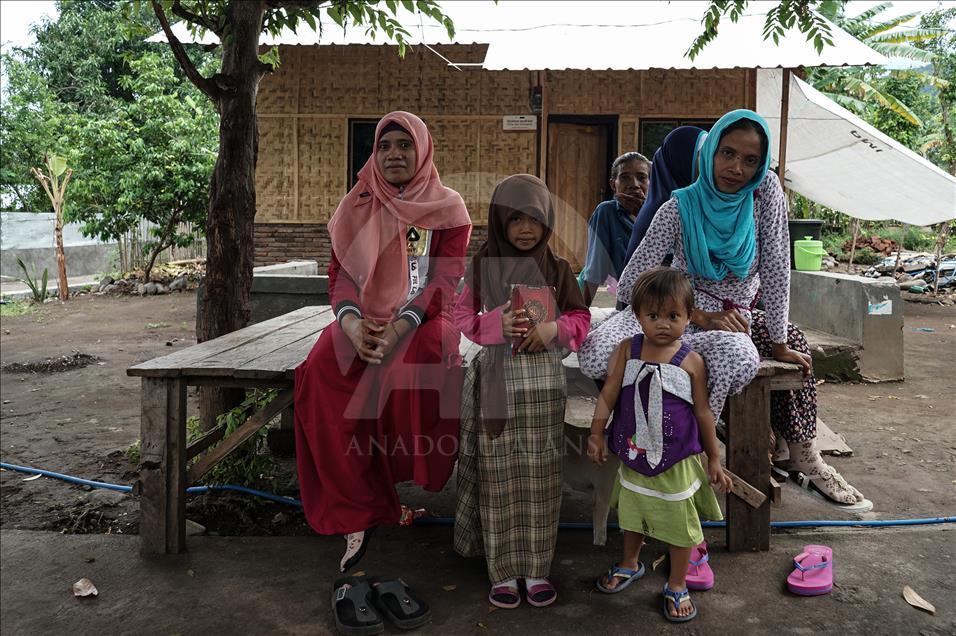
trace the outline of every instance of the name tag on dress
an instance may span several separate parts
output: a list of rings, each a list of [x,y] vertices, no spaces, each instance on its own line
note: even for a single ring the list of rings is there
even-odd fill
[[[418,257],[426,255],[430,241],[430,236],[431,230],[410,226],[407,233],[407,252],[409,257]]]

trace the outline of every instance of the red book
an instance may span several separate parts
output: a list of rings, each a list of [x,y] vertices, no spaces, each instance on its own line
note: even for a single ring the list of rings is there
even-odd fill
[[[544,322],[551,322],[557,320],[557,310],[554,287],[545,286],[537,287],[520,284],[512,284],[511,306],[512,312],[523,308],[528,322],[521,324],[530,331],[538,324]],[[518,354],[518,348],[523,340],[521,336],[515,336],[512,342],[512,355]]]

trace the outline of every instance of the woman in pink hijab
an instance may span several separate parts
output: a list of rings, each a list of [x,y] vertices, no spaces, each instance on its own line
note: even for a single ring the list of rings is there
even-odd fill
[[[447,314],[455,300],[455,289],[463,273],[472,223],[460,194],[442,185],[433,160],[433,141],[423,121],[411,113],[396,111],[384,116],[377,126],[373,154],[359,173],[357,183],[339,205],[329,225],[332,253],[328,272],[330,300],[337,320],[328,326],[295,376],[295,425],[299,481],[306,519],[318,534],[344,534],[348,545],[339,567],[343,572],[357,564],[365,552],[371,530],[379,525],[398,523],[401,511],[395,483],[412,480],[428,490],[440,491],[452,472],[457,453],[459,401],[462,382],[459,351],[460,334]]]

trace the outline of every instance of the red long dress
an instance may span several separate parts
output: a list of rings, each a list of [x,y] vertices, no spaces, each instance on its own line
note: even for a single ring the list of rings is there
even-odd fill
[[[428,283],[402,314],[411,309],[421,322],[379,366],[359,361],[354,348],[337,321],[329,325],[295,375],[295,427],[297,463],[301,495],[308,524],[319,534],[345,534],[399,521],[400,504],[394,484],[412,479],[427,490],[440,491],[452,473],[457,453],[462,372],[459,351],[460,335],[449,314],[463,270],[471,226],[433,231],[429,253]],[[329,298],[338,315],[344,306],[360,307],[358,289],[333,252],[329,270]]]

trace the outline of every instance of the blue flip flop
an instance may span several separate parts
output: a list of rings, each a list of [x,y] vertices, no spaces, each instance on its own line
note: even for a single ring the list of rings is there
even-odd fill
[[[598,577],[595,584],[598,591],[608,594],[615,594],[621,592],[629,586],[635,581],[643,576],[645,572],[645,568],[643,563],[639,563],[639,568],[635,570],[621,567],[615,564],[610,567],[607,573],[608,579],[616,577],[624,579],[613,588],[609,588],[605,586],[602,580],[605,576]]]
[[[690,598],[688,589],[678,592],[672,591],[666,582],[663,588],[663,604],[662,609],[664,617],[668,622],[679,623],[691,621],[697,616],[698,612],[696,605]],[[692,608],[692,612],[685,616],[676,617],[671,615],[668,606],[668,600],[674,605],[676,610],[684,600],[690,601]]]

